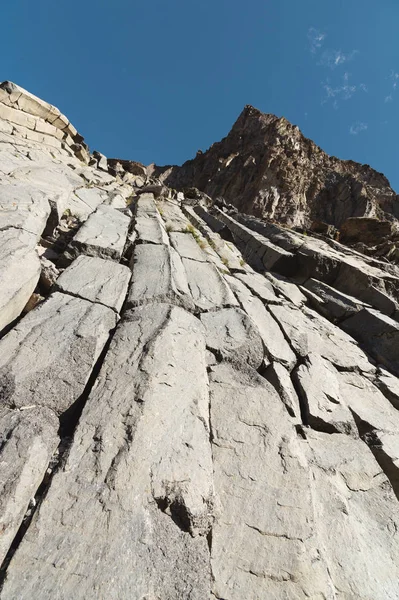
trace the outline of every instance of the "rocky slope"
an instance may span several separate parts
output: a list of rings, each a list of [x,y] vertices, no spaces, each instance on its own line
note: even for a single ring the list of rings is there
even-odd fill
[[[285,119],[263,113],[251,106],[246,106],[227,136],[219,142],[213,144],[205,153],[199,152],[195,158],[186,162],[180,167],[153,167],[153,173],[158,176],[167,184],[178,189],[195,186],[214,198],[220,196],[243,212],[289,225],[309,228],[313,222],[322,222],[339,228],[349,217],[377,217],[390,221],[399,219],[399,200],[386,178],[368,166],[349,161],[345,161],[329,156]]]
[[[0,509],[1,599],[116,600],[265,600],[396,600],[399,595],[399,271],[395,266],[360,254],[333,240],[324,241],[232,210],[196,203],[153,179],[141,165],[89,154],[80,135],[59,111],[8,82],[0,86],[0,324]]]

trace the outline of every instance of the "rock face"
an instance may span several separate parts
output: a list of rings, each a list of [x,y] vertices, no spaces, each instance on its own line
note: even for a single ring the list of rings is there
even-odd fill
[[[168,185],[180,189],[194,185],[214,198],[220,196],[243,212],[290,225],[309,228],[314,221],[321,221],[339,228],[349,217],[383,217],[391,221],[399,218],[399,200],[385,177],[368,166],[331,157],[302,135],[298,127],[291,125],[286,119],[263,113],[251,106],[246,106],[227,136],[181,166],[155,167],[153,173]]]
[[[99,152],[89,153],[73,126],[54,108],[7,81],[0,86],[0,189],[1,202],[0,305],[0,600],[223,600],[396,600],[399,596],[399,271],[394,265],[360,254],[333,240],[320,240],[213,203],[191,188],[188,199],[150,176],[151,169],[130,161],[110,160]],[[361,173],[370,175],[368,193],[376,182],[367,167]],[[257,115],[246,109],[250,124]],[[193,173],[190,187],[199,184]]]

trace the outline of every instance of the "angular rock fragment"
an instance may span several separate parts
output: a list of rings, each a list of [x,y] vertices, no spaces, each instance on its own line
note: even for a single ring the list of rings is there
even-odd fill
[[[162,220],[154,202],[152,194],[143,194],[138,201],[135,224],[135,228],[139,239],[141,243],[163,244],[167,245],[170,243]]]
[[[271,283],[263,276],[257,273],[238,273],[234,276],[238,279],[248,287],[252,291],[254,295],[258,296],[264,303],[280,304],[281,302],[277,297],[274,292]]]
[[[275,290],[296,306],[299,307],[306,303],[306,296],[300,291],[299,287],[284,277],[275,273],[271,273],[265,272],[264,275],[270,282]]]
[[[395,408],[399,410],[399,379],[393,376],[388,372],[382,369],[377,378],[376,384],[379,388],[392,404]]]
[[[300,398],[302,406],[302,412],[304,423],[317,430],[329,433],[345,433],[350,434],[356,432],[356,426],[350,411],[340,393],[340,377],[338,371],[326,360],[316,354],[310,353],[302,364],[292,373]]]
[[[121,259],[129,227],[130,219],[121,212],[109,206],[101,205],[91,215],[78,231],[65,252],[65,257],[70,260],[76,258],[79,254],[83,254],[111,259],[117,261]]]
[[[34,291],[40,275],[40,260],[35,250],[36,238],[34,234],[26,232],[20,229],[11,228],[0,231],[0,332],[18,317]]]
[[[20,229],[32,234],[39,239],[46,225],[47,220],[50,214],[50,205],[45,193],[27,184],[12,185],[8,184],[1,184],[0,207],[0,229],[5,230],[12,227]],[[18,235],[16,231],[14,235]]]
[[[206,262],[207,258],[205,254],[201,249],[194,237],[190,232],[186,233],[176,232],[170,232],[170,240],[172,245],[182,258],[185,258],[202,262]]]
[[[140,244],[135,247],[133,259],[131,265],[133,272],[132,282],[128,296],[127,307],[134,307],[143,304],[158,302],[170,302],[184,307],[193,311],[194,305],[188,285],[185,271],[180,258],[176,251],[168,245]]]
[[[55,287],[58,291],[82,298],[111,308],[117,312],[120,312],[126,296],[131,275],[131,271],[128,267],[106,260],[100,258],[81,255],[63,272],[56,282]]]
[[[277,362],[273,362],[265,370],[264,376],[273,386],[277,392],[290,415],[294,417],[301,418],[301,409],[299,399],[294,387],[289,373],[283,365]]]
[[[0,341],[0,385],[2,405],[19,409],[29,406],[46,406],[60,415],[70,408],[82,393],[94,366],[109,336],[111,330],[115,327],[117,318],[114,311],[104,306],[55,292],[48,300],[32,311]]]
[[[21,411],[3,407],[0,412],[0,563],[2,563],[22,522],[30,501],[33,499],[39,486],[43,479],[50,460],[58,445],[58,419],[52,411],[45,407],[30,407],[26,410]]]
[[[208,348],[222,358],[238,363],[245,362],[256,369],[261,365],[264,357],[263,344],[258,330],[249,317],[242,310],[235,308],[227,308],[216,311],[207,313],[201,315],[201,321],[205,328],[205,332],[206,344]]]
[[[358,300],[354,297],[347,295],[320,281],[311,278],[305,283],[302,288],[304,292],[310,292],[309,299],[315,308],[324,315],[330,318],[340,320],[344,319],[358,312],[366,306],[362,301]]]
[[[206,536],[213,520],[213,502],[212,461],[209,434],[208,392],[203,328],[197,319],[181,309],[159,304],[135,309],[119,327],[108,352],[98,381],[84,408],[65,467],[55,475],[47,495],[9,566],[2,594],[4,599],[50,598],[56,589],[60,599],[93,600],[116,597],[139,600],[147,597],[198,600],[208,597],[210,587],[209,554]]]
[[[187,275],[187,279],[190,291],[195,304],[198,310],[202,311],[209,310],[213,310],[224,307],[235,306],[238,304],[231,290],[224,279],[218,271],[211,263],[195,261],[183,257],[182,262]]]
[[[282,331],[276,321],[266,308],[261,300],[257,297],[253,295],[250,291],[240,280],[235,277],[226,276],[226,279],[237,297],[242,307],[256,325],[262,338],[267,354],[271,359],[281,363],[289,369],[293,368],[297,360],[295,354],[286,340]]]
[[[363,309],[362,311],[344,321],[341,326],[347,332],[360,342],[374,358],[397,374],[399,376],[399,322],[373,309]]]
[[[304,308],[299,310],[287,304],[282,306],[270,305],[269,309],[282,328],[297,354],[302,357],[307,356],[309,352],[315,353],[330,361],[333,365],[341,369],[352,370],[360,369],[362,371],[371,373],[375,371],[375,367],[364,352],[360,349],[351,337],[312,310]]]

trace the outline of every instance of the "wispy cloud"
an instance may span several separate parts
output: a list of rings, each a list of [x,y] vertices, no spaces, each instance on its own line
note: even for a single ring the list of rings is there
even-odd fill
[[[312,53],[316,53],[316,51],[320,49],[322,46],[326,37],[326,34],[315,28],[311,27],[308,31],[308,38],[310,45],[310,49]]]
[[[357,122],[353,124],[352,124],[349,130],[349,133],[352,135],[358,135],[359,133],[368,129],[368,124],[363,122]]]
[[[323,52],[320,59],[318,63],[321,66],[325,66],[331,69],[335,69],[337,67],[349,62],[359,53],[358,50],[354,50],[351,52],[346,54],[340,50],[332,50],[330,49]]]
[[[367,92],[368,90],[367,86],[362,83],[355,85],[350,83],[351,73],[345,72],[340,82],[336,85],[332,85],[329,78],[324,82],[322,84],[325,95],[321,103],[324,104],[330,100],[334,100],[333,104],[334,108],[338,108],[338,104],[337,100],[350,100],[358,91]]]
[[[396,72],[392,70],[390,75],[390,79],[391,79],[393,83],[392,84],[393,90],[397,90],[396,89],[398,85],[399,75],[399,73]]]
[[[392,94],[389,94],[389,95],[385,97],[384,102],[387,103],[394,101],[393,100],[393,98]]]

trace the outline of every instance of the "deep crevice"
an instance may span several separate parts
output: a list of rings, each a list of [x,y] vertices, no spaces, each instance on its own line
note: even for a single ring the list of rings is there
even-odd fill
[[[359,415],[351,409],[350,409],[359,433],[359,435],[363,442],[367,444],[377,462],[388,479],[391,485],[396,498],[399,500],[399,469],[390,456],[388,456],[384,450],[380,439],[378,435],[378,430],[369,423],[361,419]]]
[[[39,486],[18,530],[13,540],[2,564],[0,567],[0,593],[6,578],[8,566],[27,532],[34,516],[38,509],[44,501],[50,488],[53,477],[64,465],[67,459],[68,453],[73,441],[73,437],[81,415],[85,406],[94,384],[98,376],[115,332],[116,327],[110,332],[110,336],[105,345],[93,368],[85,387],[80,397],[59,417],[59,428],[58,433],[60,440],[57,450],[50,461],[43,479]]]
[[[178,526],[180,530],[186,533],[191,533],[191,522],[189,514],[187,508],[182,500],[177,497],[170,501],[170,499],[166,497],[154,498],[159,510],[171,517],[174,523]]]

